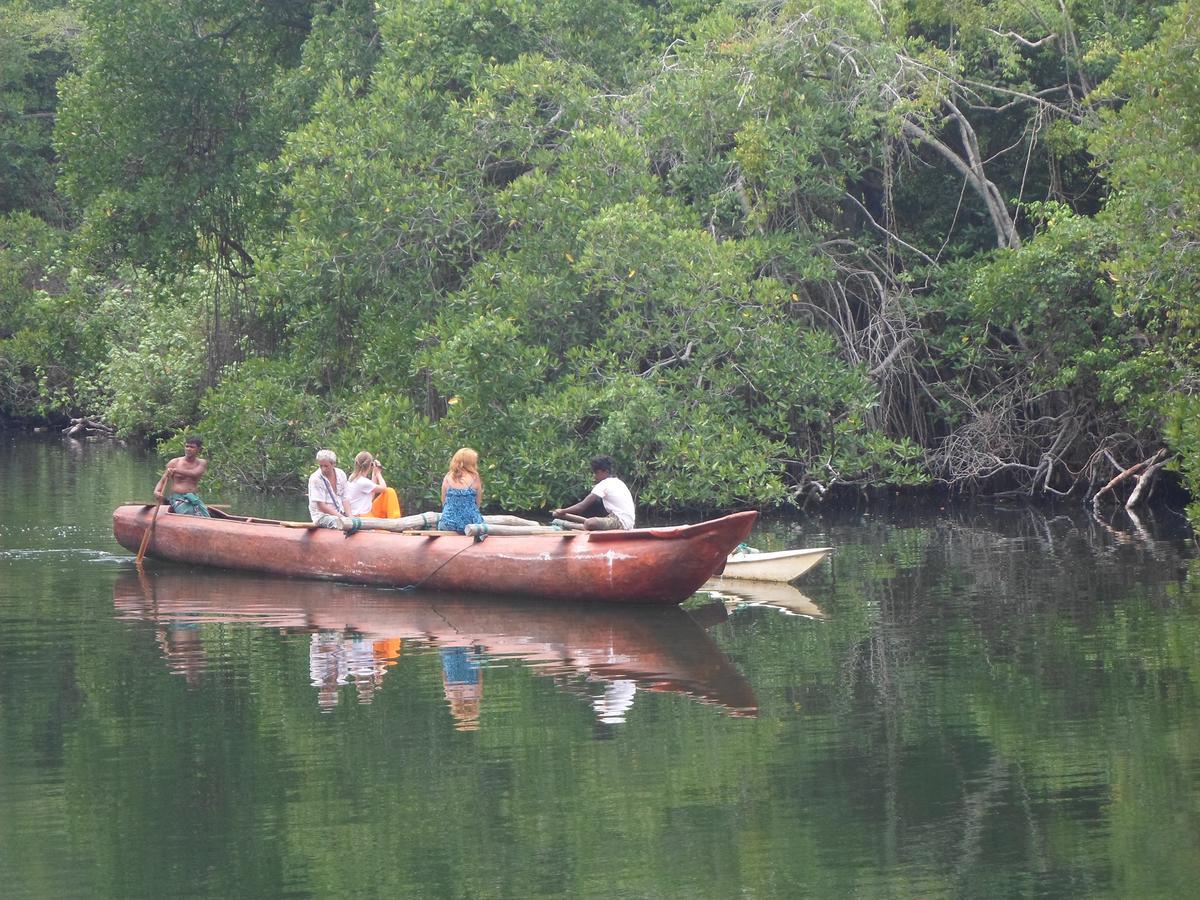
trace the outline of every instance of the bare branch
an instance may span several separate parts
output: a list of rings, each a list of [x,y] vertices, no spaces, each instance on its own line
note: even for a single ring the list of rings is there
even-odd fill
[[[902,125],[904,133],[922,142],[936,151],[964,176],[984,202],[994,226],[998,246],[1004,248],[1014,248],[1021,245],[1011,218],[1003,204],[998,202],[999,193],[995,186],[983,173],[981,168],[976,168],[943,142],[912,121],[906,119]]]
[[[1008,37],[1015,40],[1027,48],[1034,49],[1038,48],[1057,39],[1057,34],[1052,32],[1044,37],[1036,41],[1032,41],[1013,31],[1001,32],[987,27],[988,32],[999,37]]]
[[[1113,478],[1089,500],[1094,507],[1104,495],[1112,492],[1117,484],[1149,467],[1153,466],[1166,458],[1168,451],[1162,447],[1154,456],[1125,469]]]

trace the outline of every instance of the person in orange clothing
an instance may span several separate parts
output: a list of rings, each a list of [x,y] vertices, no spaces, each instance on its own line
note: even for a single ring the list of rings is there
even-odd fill
[[[345,491],[345,498],[348,516],[379,518],[400,518],[402,514],[402,507],[395,490],[388,486],[382,474],[382,463],[366,450],[356,455],[353,471],[348,480]]]

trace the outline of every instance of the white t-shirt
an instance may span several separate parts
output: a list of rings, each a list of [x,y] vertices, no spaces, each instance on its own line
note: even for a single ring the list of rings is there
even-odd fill
[[[310,477],[308,483],[308,495],[310,519],[316,523],[324,513],[317,506],[318,502],[330,503],[340,508],[343,514],[346,508],[345,497],[347,478],[345,471],[335,467],[335,477],[336,483],[329,482],[323,475],[319,467]],[[329,496],[331,487],[336,498]]]
[[[635,505],[631,494],[625,483],[616,477],[610,476],[595,484],[590,493],[600,498],[607,512],[617,517],[625,529],[634,529],[635,517]]]
[[[374,496],[374,491],[377,485],[369,476],[360,476],[348,482],[345,488],[345,498],[348,514],[352,516],[363,516],[370,512],[371,507]]]

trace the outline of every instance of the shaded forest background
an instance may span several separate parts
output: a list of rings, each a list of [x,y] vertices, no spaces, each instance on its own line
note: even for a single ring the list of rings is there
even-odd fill
[[[1200,498],[1200,161],[1200,0],[1172,4],[1113,0],[745,2],[601,0],[409,0],[403,3],[216,0],[0,0],[0,415],[14,421],[89,419],[170,450],[196,429],[222,478],[263,487],[294,486],[318,446],[375,451],[412,500],[430,500],[452,449],[467,443],[481,450],[490,496],[510,510],[550,506],[581,493],[589,454],[613,454],[643,503],[669,509],[805,503],[841,491],[929,485],[974,492],[1090,498],[1134,465],[1116,500],[1166,465]]]

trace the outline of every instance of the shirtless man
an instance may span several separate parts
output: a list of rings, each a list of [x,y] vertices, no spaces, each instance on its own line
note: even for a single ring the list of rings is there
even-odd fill
[[[199,481],[208,468],[208,461],[198,456],[202,446],[201,438],[193,435],[188,437],[185,442],[185,455],[171,460],[155,488],[154,495],[157,501],[162,502],[169,482],[171,492],[166,496],[171,512],[180,514],[207,517],[211,517],[208,509],[196,493]]]

